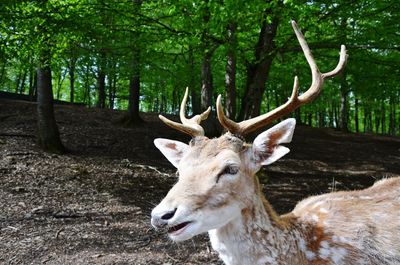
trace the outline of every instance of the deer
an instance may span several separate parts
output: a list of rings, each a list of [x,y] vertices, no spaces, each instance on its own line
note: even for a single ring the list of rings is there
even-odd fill
[[[187,88],[180,107],[180,123],[168,119],[161,115],[158,116],[165,124],[191,136],[189,144],[174,140],[158,138],[153,141],[155,145],[173,166],[177,168],[178,180],[165,197],[151,212],[151,223],[154,228],[165,231],[172,240],[176,242],[187,240],[199,234],[208,233],[213,248],[225,264],[230,265],[296,265],[307,264],[311,265],[368,264],[400,264],[400,178],[396,177],[381,180],[365,190],[338,191],[306,198],[299,202],[291,212],[283,215],[278,215],[264,196],[256,173],[263,167],[276,161],[288,153],[289,149],[283,145],[291,142],[296,122],[293,118],[286,119],[256,136],[252,143],[246,143],[245,136],[288,114],[297,108],[316,99],[321,92],[325,80],[338,75],[344,68],[348,58],[345,46],[341,46],[339,62],[334,70],[322,74],[318,68],[305,39],[296,22],[292,21],[292,26],[311,70],[312,82],[304,94],[298,95],[299,80],[295,76],[292,93],[287,102],[277,108],[259,116],[240,122],[235,122],[224,115],[220,94],[217,98],[216,107],[217,117],[226,132],[217,138],[207,138],[200,123],[209,116],[211,108],[191,118],[186,117],[185,111],[188,95]]]

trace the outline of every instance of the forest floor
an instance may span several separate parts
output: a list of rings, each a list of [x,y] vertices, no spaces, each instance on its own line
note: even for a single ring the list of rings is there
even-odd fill
[[[35,144],[36,111],[34,102],[0,100],[0,264],[221,264],[215,252],[211,249],[206,236],[198,236],[191,240],[179,244],[171,242],[166,235],[155,231],[150,224],[150,211],[161,200],[176,181],[174,170],[153,145],[153,139],[159,137],[188,141],[187,137],[167,127],[159,121],[156,114],[141,114],[145,121],[143,125],[131,128],[122,127],[118,122],[124,114],[120,111],[92,109],[77,106],[57,105],[55,109],[62,140],[69,151],[66,155],[50,154],[41,151]],[[300,126],[296,129],[293,142],[287,146],[292,150],[287,156],[260,172],[259,176],[264,185],[264,192],[278,213],[290,211],[299,200],[308,196],[336,190],[346,190],[367,187],[380,178],[400,176],[400,137],[347,134],[330,129],[316,129]]]

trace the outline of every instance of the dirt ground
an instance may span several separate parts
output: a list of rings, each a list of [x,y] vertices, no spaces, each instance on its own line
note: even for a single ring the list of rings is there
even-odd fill
[[[165,195],[176,180],[174,170],[153,145],[153,138],[161,137],[187,141],[188,137],[168,128],[159,122],[156,114],[142,114],[146,124],[133,128],[127,128],[117,124],[124,112],[63,105],[56,106],[56,116],[63,141],[70,153],[63,155],[43,153],[35,144],[35,103],[0,100],[0,264],[222,264],[210,246],[206,235],[178,244],[171,242],[167,236],[152,229],[150,222],[150,211]],[[329,129],[315,129],[299,126],[290,145],[291,153],[259,174],[267,197],[279,213],[290,211],[298,200],[311,195],[338,190],[354,189],[369,186],[377,179],[400,175],[400,137],[346,134]]]

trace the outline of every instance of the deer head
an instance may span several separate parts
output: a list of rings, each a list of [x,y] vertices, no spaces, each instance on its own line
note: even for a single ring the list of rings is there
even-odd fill
[[[260,190],[255,173],[264,165],[271,164],[289,152],[288,148],[280,145],[291,142],[295,126],[295,119],[290,118],[283,121],[257,136],[251,145],[242,140],[245,135],[256,130],[289,113],[295,109],[315,99],[320,93],[325,79],[336,75],[344,68],[347,57],[345,47],[341,46],[340,59],[338,65],[333,71],[326,73],[320,73],[302,33],[294,21],[292,25],[312,72],[312,84],[306,92],[298,96],[299,80],[295,77],[292,95],[285,104],[263,115],[237,123],[226,117],[222,109],[221,96],[217,98],[217,114],[220,122],[227,132],[218,138],[210,139],[204,136],[204,129],[199,125],[201,121],[207,118],[210,108],[205,112],[190,119],[185,118],[185,107],[188,96],[187,89],[180,108],[180,118],[182,123],[173,122],[160,115],[160,119],[168,125],[192,136],[192,140],[187,144],[177,141],[165,139],[158,139],[154,141],[155,145],[178,170],[178,181],[167,194],[160,204],[153,209],[151,222],[154,227],[160,229],[166,229],[171,239],[178,241],[186,240],[198,234],[224,226],[234,219],[239,217],[249,207],[255,196],[260,196]]]

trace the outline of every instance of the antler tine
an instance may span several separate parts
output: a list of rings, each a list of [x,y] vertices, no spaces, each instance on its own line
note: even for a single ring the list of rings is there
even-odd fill
[[[323,84],[325,79],[338,75],[344,68],[346,64],[348,56],[344,45],[341,46],[340,57],[339,62],[335,69],[326,73],[321,73],[318,68],[310,49],[304,37],[295,21],[291,21],[291,23],[304,54],[312,72],[312,83],[308,90],[298,97],[298,90],[299,84],[297,76],[295,76],[293,90],[291,96],[288,101],[284,104],[269,112],[254,118],[237,123],[226,117],[222,109],[221,98],[219,95],[217,99],[217,112],[218,118],[222,126],[226,128],[230,133],[241,135],[245,135],[287,114],[299,107],[314,100],[321,93]]]
[[[216,103],[217,116],[219,121],[223,127],[227,129],[230,132],[236,134],[240,133],[240,123],[237,123],[226,117],[224,113],[223,107],[221,101],[221,95],[218,95]]]
[[[345,45],[341,45],[341,48],[339,62],[336,68],[333,70],[329,72],[325,73],[322,74],[324,79],[327,78],[333,77],[337,75],[343,70],[346,65],[348,57],[348,56]]]
[[[209,114],[211,110],[211,106],[205,111],[202,114],[196,115],[190,119],[186,118],[185,111],[187,101],[188,97],[188,88],[186,88],[185,94],[180,107],[180,119],[182,123],[179,123],[172,121],[161,115],[159,115],[159,118],[166,124],[172,128],[176,129],[187,134],[188,134],[194,138],[194,137],[199,136],[204,136],[204,130],[200,125],[201,121],[207,119]]]

